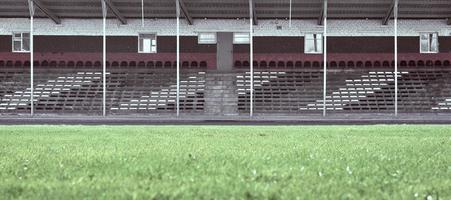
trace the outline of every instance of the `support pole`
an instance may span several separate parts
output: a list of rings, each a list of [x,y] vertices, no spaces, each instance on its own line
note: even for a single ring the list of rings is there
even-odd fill
[[[290,0],[289,5],[290,3],[289,8],[289,26],[291,29],[292,25],[292,0]]]
[[[142,14],[141,12],[142,16],[142,27],[144,27],[144,0],[141,0]]]
[[[34,2],[31,0],[29,0],[28,3],[29,3],[30,19],[30,66],[30,116],[33,117],[34,115],[34,15],[35,11],[34,6]]]
[[[254,53],[253,44],[253,17],[254,19],[253,12],[253,4],[252,0],[249,0],[250,16],[250,21],[249,26],[250,24],[249,31],[250,51],[250,94],[250,117],[253,117],[254,91],[254,75],[253,56],[253,51]]]
[[[103,84],[102,82],[103,87],[103,91],[102,108],[103,117],[106,117],[106,23],[107,11],[106,2],[103,0],[102,0],[102,4],[103,20],[103,57],[102,55],[103,63],[103,68],[102,72],[103,78]]]
[[[323,50],[323,116],[325,117],[327,113],[326,109],[327,109],[326,105],[327,95],[327,4],[327,0],[324,0],[324,13],[323,32],[324,39]]]
[[[176,0],[176,4],[177,30],[176,29],[177,35],[177,51],[176,55],[177,59],[177,65],[176,69],[177,77],[177,84],[176,99],[176,103],[177,117],[181,116],[180,115],[180,73],[180,4],[179,0]]]
[[[394,101],[395,109],[395,116],[398,116],[398,0],[393,0],[395,1],[394,4],[394,63],[395,73],[394,77],[395,85],[395,103]]]

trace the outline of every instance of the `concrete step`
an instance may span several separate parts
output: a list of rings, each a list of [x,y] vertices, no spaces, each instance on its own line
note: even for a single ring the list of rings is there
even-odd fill
[[[214,72],[210,72],[206,74],[205,83],[205,99],[206,113],[214,115],[227,115],[229,116],[238,115],[238,111],[237,107],[238,101],[237,86],[236,77],[238,73]]]

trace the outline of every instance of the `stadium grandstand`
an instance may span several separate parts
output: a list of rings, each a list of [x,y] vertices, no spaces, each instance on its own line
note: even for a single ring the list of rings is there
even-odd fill
[[[124,116],[205,118],[274,117],[322,116],[351,114],[356,115],[408,116],[412,114],[431,115],[451,114],[451,1],[443,0],[176,0],[0,0],[0,116]]]

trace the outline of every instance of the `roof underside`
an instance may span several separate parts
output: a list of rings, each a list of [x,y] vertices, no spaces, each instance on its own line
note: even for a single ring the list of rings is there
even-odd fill
[[[328,18],[335,19],[383,19],[387,14],[391,8],[393,0],[329,0],[328,7]],[[248,0],[182,0],[190,16],[195,19],[202,18],[210,18],[219,19],[230,18],[232,19],[249,17],[249,4]],[[447,19],[451,18],[451,0],[399,0],[399,18],[404,19]],[[61,18],[102,18],[102,12],[101,0],[39,0],[42,5],[55,15]],[[284,19],[289,17],[289,4],[290,0],[254,0],[255,6],[255,13],[259,19]],[[175,10],[175,0],[144,0],[144,12],[145,18],[174,18],[176,13]],[[318,19],[321,14],[323,0],[292,0],[292,15],[293,19]],[[28,0],[0,0],[0,18],[29,17]],[[141,18],[141,0],[110,0],[121,14],[127,19]],[[47,17],[40,9],[36,9],[35,17]],[[108,16],[112,18],[115,17],[110,10]]]

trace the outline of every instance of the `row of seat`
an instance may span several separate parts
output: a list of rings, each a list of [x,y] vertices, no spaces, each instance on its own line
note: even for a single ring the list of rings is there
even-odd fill
[[[400,112],[451,112],[451,70],[402,70],[396,76],[392,71],[388,71],[371,69],[362,71],[342,70],[334,72],[329,76],[326,100],[323,100],[323,73],[319,71],[255,71],[253,78],[254,85],[253,104],[254,113],[304,113],[309,112],[318,113],[322,111],[325,104],[327,110],[337,112],[347,112],[347,113],[372,111],[377,112],[394,112],[395,77],[398,77],[398,107]],[[238,100],[238,110],[243,113],[248,113],[250,109],[250,73],[246,71],[246,76],[237,76]]]
[[[270,61],[254,61],[252,65],[256,68],[319,68],[323,66],[323,62],[317,61]],[[357,68],[363,67],[367,68],[376,67],[394,67],[394,61],[385,61],[347,61],[332,61],[328,63],[328,67],[338,67],[342,68],[351,67],[359,67]],[[412,60],[408,61],[402,60],[404,61],[400,61],[399,66],[404,67],[430,67],[434,66],[439,67],[447,67],[451,66],[450,61],[448,60],[438,60],[434,61],[430,60],[422,60],[416,61]],[[244,61],[236,60],[234,66],[237,68],[249,68],[250,66],[249,61]]]
[[[109,114],[123,114],[139,112],[164,113],[174,113],[176,109],[177,77],[173,73],[165,71],[147,72],[116,70],[111,70],[106,75],[107,94],[106,99]],[[82,69],[68,72],[63,70],[52,73],[40,73],[34,78],[35,86],[33,93],[35,109],[39,113],[73,113],[96,114],[102,110],[103,89],[102,84],[102,72]],[[15,114],[26,113],[30,112],[30,98],[32,93],[27,80],[28,74],[16,69],[16,71],[0,72],[0,115],[4,113]],[[205,72],[190,72],[181,74],[180,79],[180,104],[179,108],[184,112],[202,112],[204,108],[204,88]]]
[[[146,62],[142,61],[137,62],[135,61],[128,62],[124,61],[120,62],[116,61],[111,62],[107,61],[107,67],[112,67],[127,68],[131,67],[146,68],[174,68],[178,65],[176,61],[150,61]],[[93,61],[58,61],[60,62],[54,61],[49,61],[45,60],[41,62],[37,61],[34,61],[34,67],[75,67],[80,68],[101,67],[102,63],[99,61],[91,62]],[[191,68],[193,69],[200,68],[204,69],[208,67],[208,63],[205,61],[181,61],[181,68]],[[4,61],[0,60],[0,67],[13,67],[30,66],[30,62],[28,61]]]

